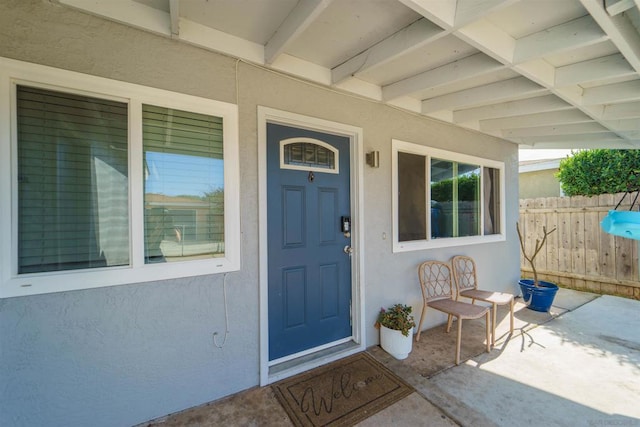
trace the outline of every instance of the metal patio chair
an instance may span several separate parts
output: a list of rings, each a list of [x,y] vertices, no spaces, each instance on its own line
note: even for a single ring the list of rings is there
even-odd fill
[[[460,356],[462,324],[462,319],[476,319],[485,316],[486,328],[486,351],[490,352],[490,330],[489,307],[485,307],[459,301],[453,300],[453,287],[450,266],[446,263],[438,261],[425,261],[419,267],[419,276],[423,297],[423,308],[415,341],[419,341],[423,322],[428,307],[432,308],[447,314],[448,318],[446,329],[447,334],[450,330],[452,317],[457,317],[457,337],[455,359],[456,366],[460,363]]]
[[[460,256],[454,256],[451,260],[453,271],[454,280],[457,290],[456,301],[461,297],[470,298],[473,304],[477,300],[487,302],[491,304],[492,312],[492,346],[494,346],[496,337],[495,334],[497,319],[497,306],[502,305],[509,305],[510,313],[510,334],[513,334],[514,326],[514,295],[509,293],[488,291],[478,289],[478,285],[475,262],[471,257],[458,255]]]

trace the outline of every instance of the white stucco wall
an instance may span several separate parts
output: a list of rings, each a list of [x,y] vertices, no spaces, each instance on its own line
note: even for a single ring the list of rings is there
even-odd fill
[[[379,332],[372,327],[379,307],[401,301],[413,305],[417,318],[423,305],[416,273],[418,264],[425,259],[447,260],[455,254],[471,255],[477,260],[480,281],[486,288],[515,291],[519,272],[519,252],[514,229],[518,214],[517,151],[515,145],[297,80],[194,47],[90,16],[43,0],[1,0],[0,5],[0,56],[239,104],[240,130],[242,269],[227,276],[230,334],[223,349],[213,346],[212,333],[225,331],[222,292],[223,276],[217,275],[0,300],[0,425],[129,425],[197,405],[259,384],[258,182],[257,105],[265,106],[361,127],[364,131],[364,151],[380,150],[380,169],[364,168],[365,283],[365,344],[377,345]],[[391,193],[391,142],[393,138],[506,162],[507,242],[392,254]],[[425,326],[441,323],[444,317],[431,313]]]

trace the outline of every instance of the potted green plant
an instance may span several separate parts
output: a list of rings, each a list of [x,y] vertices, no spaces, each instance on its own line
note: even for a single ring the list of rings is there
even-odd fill
[[[397,359],[405,359],[412,350],[413,330],[416,325],[412,314],[412,307],[401,304],[395,304],[387,309],[381,308],[375,326],[380,329],[380,344],[383,349]]]
[[[549,231],[543,225],[543,235],[542,239],[536,238],[533,250],[530,254],[526,252],[525,242],[517,222],[516,227],[520,243],[522,253],[524,258],[530,265],[533,273],[533,279],[520,278],[519,283],[525,304],[528,308],[536,311],[547,312],[549,311],[558,290],[557,284],[551,282],[538,280],[538,275],[535,263],[535,258],[545,246],[548,236],[556,230],[556,227]]]

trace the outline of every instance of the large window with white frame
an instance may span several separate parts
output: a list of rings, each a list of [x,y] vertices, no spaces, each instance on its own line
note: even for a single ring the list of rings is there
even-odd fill
[[[0,58],[4,71],[0,71],[0,119],[4,125],[0,138],[1,234],[9,237],[0,244],[2,275],[0,297],[53,292],[225,272],[239,269],[239,221],[237,107],[231,104],[24,63]]]
[[[437,149],[393,139],[393,202],[394,252],[398,252],[504,240],[504,163]]]

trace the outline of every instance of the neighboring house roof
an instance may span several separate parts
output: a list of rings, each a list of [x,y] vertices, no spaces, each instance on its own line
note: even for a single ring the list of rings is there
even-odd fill
[[[558,158],[554,159],[544,159],[523,161],[519,162],[519,193],[520,199],[525,199],[543,197],[556,197],[564,195],[559,179],[555,176],[559,169],[559,164],[562,159]]]
[[[519,162],[519,173],[533,172],[538,171],[545,170],[558,169],[561,159],[543,159],[539,160],[533,160],[523,161]]]
[[[145,202],[154,206],[161,205],[166,207],[199,208],[209,208],[210,204],[207,200],[203,200],[196,197],[180,196],[170,196],[154,193],[147,193],[145,196]]]
[[[185,1],[129,0],[111,1],[57,0],[62,4],[183,42],[221,53],[330,87],[534,148],[640,148],[640,10],[638,0],[438,0],[387,0],[373,1],[351,0],[247,0]]]

